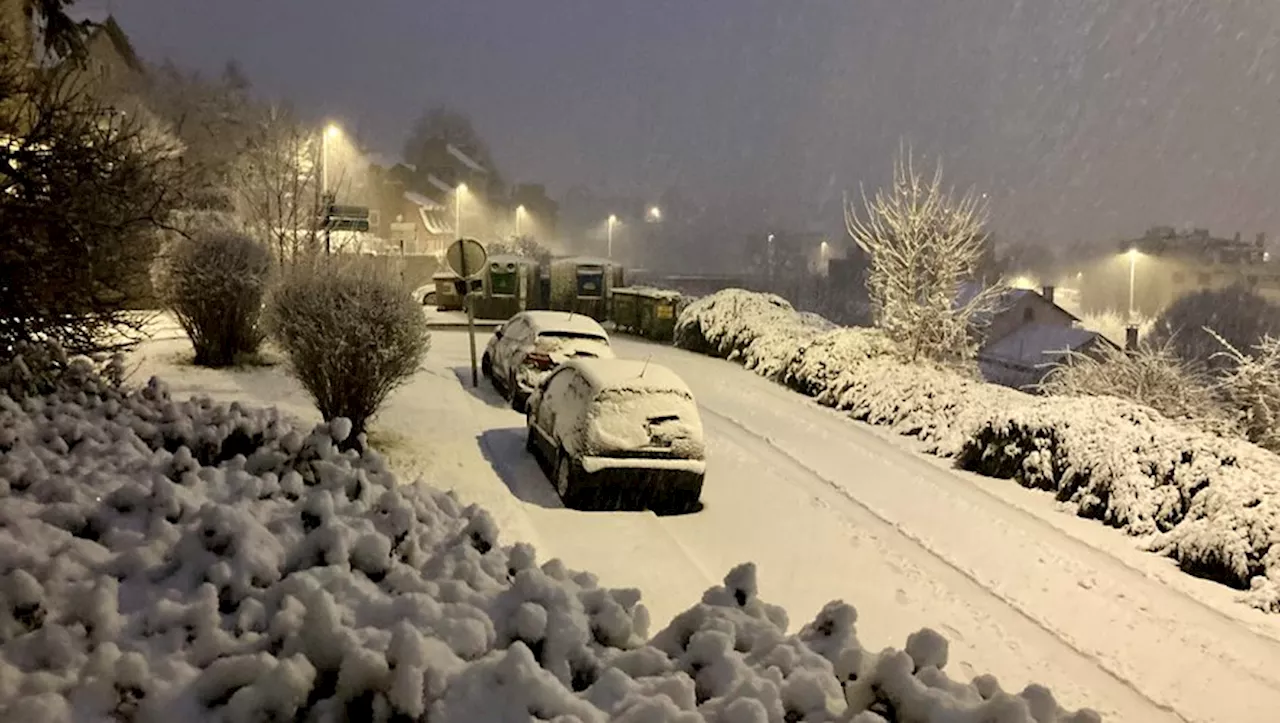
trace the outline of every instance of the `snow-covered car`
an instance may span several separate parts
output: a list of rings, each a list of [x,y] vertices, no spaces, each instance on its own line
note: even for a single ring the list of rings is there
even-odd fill
[[[701,420],[694,397],[685,382],[671,370],[649,361],[615,359],[579,359],[567,362],[550,375],[529,400],[527,449],[539,460],[566,506],[573,509],[649,509],[667,514],[698,510],[705,472],[705,448]]]
[[[433,284],[420,287],[414,290],[412,294],[413,299],[418,303],[424,306],[435,306],[437,298],[436,288]]]
[[[513,409],[523,412],[530,395],[555,368],[569,360],[579,358],[614,358],[607,331],[598,322],[587,316],[561,311],[525,311],[515,315],[495,331],[484,352],[481,363],[483,372],[500,392],[510,399]]]

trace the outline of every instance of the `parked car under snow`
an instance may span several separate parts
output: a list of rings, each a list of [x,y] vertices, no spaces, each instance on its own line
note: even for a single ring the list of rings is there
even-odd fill
[[[527,449],[537,458],[568,508],[594,510],[629,510],[650,509],[660,513],[697,511],[705,472],[705,449],[701,420],[693,395],[683,380],[666,367],[643,361],[616,359],[581,359],[568,362],[552,373],[529,400]]]
[[[614,358],[607,333],[599,323],[587,316],[561,311],[526,311],[515,315],[495,331],[484,352],[481,363],[483,373],[492,380],[495,388],[511,401],[512,407],[518,411],[525,411],[528,398],[547,376],[562,363],[576,358]]]

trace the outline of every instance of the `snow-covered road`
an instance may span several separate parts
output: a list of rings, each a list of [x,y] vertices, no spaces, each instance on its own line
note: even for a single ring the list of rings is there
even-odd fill
[[[692,387],[703,411],[710,456],[702,513],[661,519],[646,513],[582,513],[564,510],[539,469],[523,450],[524,418],[505,406],[487,384],[471,390],[465,332],[436,332],[426,371],[395,396],[375,431],[395,463],[490,509],[510,540],[523,539],[614,586],[639,586],[658,624],[687,605],[734,564],[747,560],[759,562],[763,597],[788,609],[795,625],[809,619],[829,599],[842,598],[857,606],[866,644],[893,645],[921,626],[934,627],[952,640],[952,676],[992,672],[1010,689],[1034,681],[1048,685],[1068,707],[1093,706],[1109,721],[1275,721],[1280,698],[1280,622],[1232,602],[1231,591],[1187,577],[1118,532],[1056,512],[1049,497],[1008,483],[961,474],[911,451],[905,442],[863,427],[730,363],[622,338],[614,342],[622,356],[653,359],[678,371]],[[304,396],[275,370],[233,374],[173,369],[154,344],[142,371],[175,379],[174,391],[276,404],[303,417],[315,417]]]

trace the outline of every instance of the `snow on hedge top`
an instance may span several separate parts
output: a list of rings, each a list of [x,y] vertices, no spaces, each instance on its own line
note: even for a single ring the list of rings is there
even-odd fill
[[[1010,696],[986,676],[964,685],[945,676],[946,641],[929,630],[912,635],[903,651],[869,652],[857,640],[854,608],[832,602],[796,634],[786,634],[786,614],[758,599],[754,566],[742,565],[649,641],[647,613],[636,590],[602,590],[590,574],[571,572],[555,559],[539,565],[529,545],[500,546],[491,516],[422,484],[400,485],[377,455],[338,450],[351,426],[341,419],[304,433],[272,411],[171,399],[162,383],[129,393],[96,382],[63,386],[47,396],[0,402],[0,720],[62,721],[404,721],[715,722],[987,720],[1008,723],[1099,720],[1089,711],[1067,714],[1037,685]]]
[[[530,324],[536,335],[560,333],[576,334],[586,336],[592,336],[607,339],[608,335],[604,328],[595,320],[589,316],[563,311],[526,311],[521,314]]]

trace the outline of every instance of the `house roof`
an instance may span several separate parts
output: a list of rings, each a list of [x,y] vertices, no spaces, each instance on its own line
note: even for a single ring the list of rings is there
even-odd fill
[[[113,16],[108,15],[105,21],[95,27],[88,39],[90,44],[99,37],[105,37],[128,68],[136,73],[145,73],[145,67],[132,44]]]
[[[1068,352],[1079,351],[1091,344],[1099,342],[1115,346],[1099,333],[1076,326],[1036,323],[1029,323],[1021,326],[1003,337],[983,347],[978,358],[996,360],[1020,366],[1033,367],[1058,361]]]
[[[446,149],[447,153],[468,167],[471,171],[481,173],[487,173],[487,171],[483,166],[456,147],[451,144],[447,144]]]
[[[1000,293],[993,310],[988,314],[977,314],[977,321],[989,320],[990,316],[997,315],[1013,307],[1024,298],[1033,297],[1042,303],[1054,306],[1076,322],[1080,321],[1077,317],[1055,303],[1050,301],[1037,291],[1019,288],[1009,288]],[[961,285],[955,301],[955,307],[961,307],[971,302],[984,287],[974,282],[966,282]]]
[[[453,193],[455,189],[447,183],[433,174],[427,174],[427,182],[440,191],[445,194],[449,194]]]
[[[444,206],[436,201],[426,196],[413,191],[405,191],[403,197],[410,202],[424,209],[433,210],[443,210]]]

